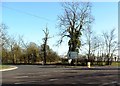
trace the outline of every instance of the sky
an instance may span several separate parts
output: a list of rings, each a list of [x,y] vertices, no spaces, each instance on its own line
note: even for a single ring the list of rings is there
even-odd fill
[[[120,14],[120,1],[118,6],[119,10],[118,8],[118,14]],[[119,22],[118,24],[118,30],[119,28],[118,33],[120,33],[120,24]],[[120,44],[119,46],[118,54],[120,57]],[[118,40],[120,43],[120,34],[118,34]],[[120,17],[119,15],[118,20],[120,22]]]
[[[42,38],[44,38],[44,34],[43,29],[47,28],[45,27],[47,26],[49,30],[50,36],[51,37],[48,41],[48,45],[55,51],[60,55],[65,55],[68,51],[68,47],[66,39],[59,47],[55,46],[55,45],[59,39],[57,35],[59,33],[59,29],[57,26],[58,22],[57,20],[59,15],[63,14],[63,10],[61,6],[60,2],[4,2],[3,2],[1,7],[0,5],[0,10],[2,7],[2,16],[0,16],[0,19],[2,19],[2,22],[6,24],[9,28],[8,31],[9,35],[13,35],[16,36],[23,35],[23,37],[25,42],[35,42],[36,44],[40,45],[43,43]],[[95,34],[100,34],[104,31],[110,31],[110,29],[116,28],[116,34],[118,34],[117,28],[118,30],[118,3],[116,2],[92,2],[92,15],[94,16],[95,20],[92,26],[93,31],[94,29]]]

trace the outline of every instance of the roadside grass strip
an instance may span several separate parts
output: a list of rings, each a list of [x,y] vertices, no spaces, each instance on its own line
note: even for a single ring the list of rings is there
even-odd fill
[[[120,66],[120,62],[114,62],[113,61],[112,66]]]
[[[7,71],[17,69],[19,67],[14,66],[4,65],[0,65],[0,71]]]

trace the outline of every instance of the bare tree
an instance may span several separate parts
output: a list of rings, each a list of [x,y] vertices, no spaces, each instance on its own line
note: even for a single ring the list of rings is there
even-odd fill
[[[23,41],[23,36],[19,36],[19,43],[22,48],[22,52],[24,61],[24,63],[29,63],[29,58],[27,54],[28,53],[27,49],[28,47],[28,43],[25,43],[24,39]]]
[[[12,52],[13,52],[14,63],[19,63],[20,62],[22,51],[21,53],[21,48],[16,42],[13,46]]]
[[[81,44],[80,38],[82,34],[81,31],[84,29],[93,22],[93,17],[91,15],[91,4],[88,2],[64,2],[66,3],[62,3],[62,6],[64,10],[64,14],[58,17],[59,19],[59,24],[60,30],[61,30],[59,35],[61,36],[60,41],[59,39],[58,44],[61,44],[63,40],[64,37],[68,37],[69,39],[68,46],[69,44],[69,51],[79,51],[78,48],[80,48]]]
[[[43,64],[46,64],[46,59],[47,53],[46,49],[47,45],[47,42],[50,37],[49,36],[49,32],[47,26],[45,30],[43,30],[43,31],[45,35],[45,37],[43,39],[43,51],[44,53]]]
[[[94,31],[92,29],[90,25],[88,28],[87,28],[82,32],[84,32],[83,35],[82,41],[83,39],[84,41],[83,40],[84,44],[83,48],[86,49],[87,54],[86,52],[87,56],[87,61],[91,62],[92,65],[94,63],[92,62],[98,59],[94,57],[96,57],[96,51],[98,51],[99,53],[100,47],[101,42],[99,38],[99,37],[95,35]]]
[[[92,41],[93,37],[93,32],[91,28],[92,27],[89,27],[85,29],[84,32],[86,39],[86,43],[85,43],[88,47],[88,54],[87,52],[88,56],[88,59],[89,61],[92,53],[92,43],[93,39]]]
[[[6,24],[2,23],[1,25],[0,23],[0,47],[5,47],[8,43],[8,39],[9,39],[6,29],[7,31],[8,27]]]
[[[16,43],[17,43],[14,37],[13,36],[9,38],[9,46],[11,53],[11,57],[13,64],[15,63],[15,59],[14,50],[13,48]]]
[[[0,24],[0,63],[1,63],[3,55],[1,54],[3,53],[5,49],[4,50],[4,45],[5,45],[7,41],[6,32],[7,26],[4,24]],[[2,53],[2,51],[3,51],[3,52]]]
[[[116,40],[115,29],[113,29],[109,32],[111,33],[107,32],[103,33],[103,35],[106,47],[107,57],[107,63],[109,66],[110,62],[109,63],[110,59],[113,59],[111,58],[113,54],[117,49],[118,45],[118,42]]]

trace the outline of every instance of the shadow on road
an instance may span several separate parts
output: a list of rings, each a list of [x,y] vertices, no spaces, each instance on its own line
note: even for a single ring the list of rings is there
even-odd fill
[[[117,68],[112,67],[108,68],[110,67],[105,68],[107,67],[103,67],[99,68],[101,67],[98,67],[94,68],[71,68],[66,70],[120,70],[120,68],[116,67]]]
[[[80,84],[4,84],[1,86],[120,86],[120,84],[116,83],[112,83],[102,84],[84,84],[78,83]]]

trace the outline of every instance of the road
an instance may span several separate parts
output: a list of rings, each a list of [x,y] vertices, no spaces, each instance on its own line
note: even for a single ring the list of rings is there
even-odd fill
[[[120,73],[117,67],[93,67],[95,68],[79,67],[74,68],[72,67],[67,67],[51,65],[44,65],[46,66],[38,65],[15,65],[19,68],[18,69],[9,71],[6,71],[2,72],[2,86],[35,86],[53,86],[53,85],[58,86],[77,86],[90,86],[94,84],[96,86],[111,86],[107,84],[118,84],[116,85],[111,85],[114,86],[120,86],[119,82],[118,81],[120,74]]]

